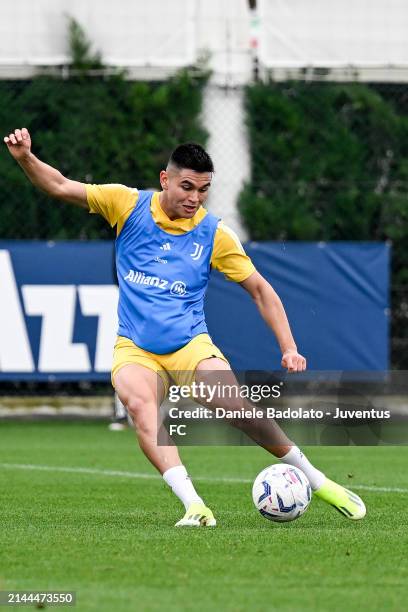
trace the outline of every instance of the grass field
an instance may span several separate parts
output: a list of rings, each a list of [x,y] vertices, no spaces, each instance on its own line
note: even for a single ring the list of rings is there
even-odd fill
[[[354,524],[317,499],[313,501],[308,512],[300,520],[287,524],[271,524],[256,513],[251,500],[251,481],[261,469],[273,461],[263,450],[253,447],[199,447],[182,449],[182,456],[198,488],[216,515],[219,525],[214,529],[177,530],[173,526],[184,510],[137,449],[132,431],[111,433],[104,423],[2,422],[0,432],[0,483],[1,495],[0,590],[76,590],[78,610],[122,611],[185,610],[358,610],[405,610],[408,593],[408,513],[408,447],[315,447],[308,449],[309,457],[330,476],[356,490],[366,501],[368,512],[366,519]]]

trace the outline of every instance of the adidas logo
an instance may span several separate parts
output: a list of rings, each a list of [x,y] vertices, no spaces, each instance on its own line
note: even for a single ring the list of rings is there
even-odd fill
[[[162,250],[167,251],[171,250],[171,246],[169,242],[164,243],[162,246],[160,246],[161,251]]]

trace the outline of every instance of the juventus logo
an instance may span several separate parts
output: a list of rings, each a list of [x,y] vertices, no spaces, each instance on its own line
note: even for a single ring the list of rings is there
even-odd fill
[[[189,256],[191,256],[193,260],[197,260],[201,257],[203,250],[203,245],[201,245],[198,243],[194,242],[193,244],[195,247],[195,251]]]

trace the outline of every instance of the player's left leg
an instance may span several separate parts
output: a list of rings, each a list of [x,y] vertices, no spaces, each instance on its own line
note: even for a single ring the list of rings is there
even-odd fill
[[[354,493],[327,478],[321,471],[314,467],[304,454],[286,435],[276,422],[271,419],[239,419],[231,421],[232,425],[242,430],[251,438],[281,461],[301,469],[307,477],[316,496],[330,504],[346,517],[355,520],[363,518],[366,513],[365,505],[361,499]],[[223,388],[228,389],[232,387],[238,388],[239,384],[226,361],[218,358],[204,359],[196,366],[195,379],[197,383],[203,383],[203,388],[221,391],[212,397],[202,398],[201,403],[208,407],[223,407],[229,410],[240,410],[252,407],[248,401],[240,398],[231,398],[231,393],[227,398],[222,392]]]

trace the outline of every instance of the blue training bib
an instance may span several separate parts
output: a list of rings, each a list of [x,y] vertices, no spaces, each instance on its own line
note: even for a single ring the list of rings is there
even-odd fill
[[[183,347],[198,334],[207,333],[204,311],[204,298],[209,279],[211,258],[215,234],[219,219],[208,213],[194,229],[181,235],[170,234],[159,228],[153,219],[150,209],[151,199],[154,192],[140,190],[137,204],[125,224],[116,241],[116,262],[120,293],[118,309],[119,326],[118,334],[130,339],[138,346],[152,353],[163,354],[173,352]]]

